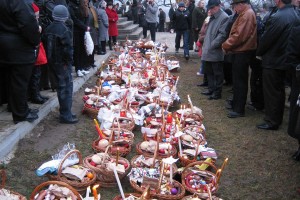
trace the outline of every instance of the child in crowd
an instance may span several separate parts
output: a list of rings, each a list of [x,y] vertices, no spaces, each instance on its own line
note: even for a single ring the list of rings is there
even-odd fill
[[[73,124],[78,122],[76,115],[72,114],[71,110],[72,106],[73,84],[72,75],[71,76],[73,58],[72,33],[69,28],[65,25],[65,21],[68,19],[69,15],[68,9],[62,5],[58,5],[53,8],[52,16],[54,20],[46,29],[45,33],[46,49],[48,60],[49,65],[50,73],[53,73],[53,78],[54,76],[57,83],[57,94],[60,106],[59,110],[60,114],[60,123]]]

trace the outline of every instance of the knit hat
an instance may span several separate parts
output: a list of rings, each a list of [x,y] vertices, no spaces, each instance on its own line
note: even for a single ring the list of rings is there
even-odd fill
[[[104,0],[101,2],[101,8],[106,8],[107,4]]]
[[[178,7],[185,7],[185,6],[184,2],[180,2],[178,5]]]
[[[107,6],[113,6],[113,2],[109,1],[107,2]]]
[[[52,14],[53,19],[56,21],[64,22],[68,19],[69,15],[68,9],[63,5],[58,5],[54,7]]]

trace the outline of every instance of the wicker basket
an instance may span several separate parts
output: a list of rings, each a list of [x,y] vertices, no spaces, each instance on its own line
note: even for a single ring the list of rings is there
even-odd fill
[[[126,117],[119,117],[114,119],[112,124],[112,128],[118,128],[120,127],[122,129],[126,129],[132,131],[135,127],[135,121],[132,114],[129,110],[124,111],[126,112]],[[122,123],[122,121],[126,121],[128,123]]]
[[[207,184],[211,184],[211,186],[213,186],[211,190],[211,194],[213,194],[217,191],[218,187],[218,185],[216,182],[216,177],[217,169],[215,165],[211,163],[202,161],[196,161],[198,162],[194,162],[186,166],[186,167],[183,171],[181,176],[182,184],[186,190],[193,194],[196,193],[201,198],[207,198],[209,194],[207,192],[199,191],[198,192],[196,188],[192,188],[188,182],[190,177],[194,175],[198,175],[205,178],[207,183]],[[197,165],[201,165],[204,164],[208,166],[209,167],[205,170],[199,170],[201,169],[194,167]]]
[[[137,155],[133,157],[130,162],[132,168],[134,168],[138,167],[135,162],[136,160],[140,155]],[[177,173],[178,169],[175,163],[171,166],[173,167],[173,172],[172,170],[173,174],[173,178],[176,173]],[[170,174],[170,172],[164,172],[165,177],[166,176],[169,176]],[[145,157],[147,159],[152,157]]]
[[[141,196],[141,194],[137,193],[126,193],[124,194],[126,199],[128,197],[131,195],[137,198]],[[114,200],[123,200],[121,196],[122,195],[117,195],[117,196],[112,199]]]
[[[92,107],[85,103],[83,107],[82,113],[85,114],[92,119],[96,119],[98,115],[99,109],[101,108],[98,108]]]
[[[96,167],[90,164],[92,157],[92,155],[88,156],[84,159],[84,165],[89,168],[95,171],[97,175],[97,179],[101,186],[104,187],[115,187],[117,184],[113,171],[108,170],[104,164],[98,167]],[[129,172],[130,168],[130,164],[128,160],[124,158],[120,157],[119,156],[119,160],[127,164],[127,168],[125,169],[125,173],[121,174],[122,173],[118,173],[120,179],[124,178]],[[109,158],[111,158],[116,159],[115,155]]]
[[[126,157],[130,152],[131,151],[131,147],[133,143],[134,134],[132,132],[125,129],[121,129],[111,128],[112,132],[110,137],[109,140],[109,145],[112,146],[109,150],[108,153],[111,155],[116,155],[117,153],[117,149],[119,146],[119,155],[122,157]],[[114,138],[115,131],[119,131],[117,132],[123,131],[121,130],[132,133],[131,134],[131,138],[125,145],[121,145],[121,146],[117,144],[114,144],[113,138]],[[105,147],[102,148],[98,146],[98,144],[100,140],[100,138],[98,138],[98,139],[92,142],[92,148],[97,152],[105,152],[107,148]]]
[[[44,182],[37,186],[33,191],[30,196],[30,200],[34,200],[34,198],[40,191],[46,187],[47,187],[52,184],[55,184],[61,187],[65,187],[72,191],[73,193],[77,198],[77,200],[81,200],[83,199],[77,191],[72,187],[66,183],[59,181],[46,181],[48,182]]]
[[[160,200],[181,200],[184,196],[186,191],[184,187],[178,182],[174,180],[173,179],[173,183],[179,186],[179,190],[180,192],[178,194],[174,195],[158,194],[156,190],[152,190],[150,191],[151,197],[156,198]],[[131,180],[130,183],[130,184],[134,190],[140,193],[142,193],[145,189],[144,187],[140,187],[137,183]]]
[[[48,176],[48,178],[52,178],[55,180],[61,181],[67,183],[78,191],[80,192],[85,191],[87,187],[93,184],[96,180],[96,173],[92,170],[90,170],[93,175],[93,178],[89,180],[85,180],[84,182],[81,182],[74,180],[69,179],[63,175],[62,174],[62,168],[63,164],[72,154],[76,154],[78,156],[79,160],[79,161],[78,165],[83,166],[83,162],[81,153],[77,150],[70,150],[65,156],[60,163],[58,169],[58,173],[59,174],[55,175]]]
[[[189,126],[192,125],[201,126],[203,121],[204,117],[200,115],[195,113],[191,113],[191,114],[184,116],[183,125],[183,127],[186,127],[188,124]]]
[[[158,153],[157,155],[157,159],[168,158],[166,157],[173,156],[175,159],[177,156],[177,151],[176,147],[172,145],[172,148],[170,153],[168,154],[164,154]],[[139,155],[144,155],[146,157],[153,157],[154,153],[142,150],[140,147],[140,146],[142,142],[138,143],[136,145],[136,150]]]
[[[168,87],[169,87],[171,91],[172,87],[168,85],[164,85],[161,89],[159,96],[157,100],[157,101],[159,105],[165,107],[165,108],[168,106],[168,102],[162,101],[161,98],[163,90]],[[172,99],[168,101],[170,101],[169,106],[172,106],[173,104],[174,98],[173,100],[173,96],[172,94]]]
[[[6,173],[4,169],[0,169],[0,175],[2,182],[1,180],[0,190],[3,189],[4,189],[6,182]],[[26,197],[18,193],[11,190],[5,189],[7,190],[12,194],[18,196],[19,198],[19,200],[26,200]]]

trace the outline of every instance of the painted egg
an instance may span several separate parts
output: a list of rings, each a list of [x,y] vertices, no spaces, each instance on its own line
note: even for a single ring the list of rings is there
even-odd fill
[[[101,139],[98,144],[98,147],[103,148],[107,147],[109,143],[108,140],[104,139]]]

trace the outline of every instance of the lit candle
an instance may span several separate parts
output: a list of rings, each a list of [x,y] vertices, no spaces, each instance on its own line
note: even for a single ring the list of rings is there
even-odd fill
[[[119,177],[116,170],[116,168],[113,164],[113,170],[115,177],[116,180],[118,185],[119,189],[122,199],[125,199],[125,196],[120,182]]]
[[[220,169],[218,169],[216,175],[216,186],[218,184],[220,179],[222,170]]]
[[[119,148],[118,146],[117,150],[116,163],[116,167],[118,165],[119,157]]]
[[[228,160],[228,158],[226,158],[223,163],[221,168],[222,172],[224,168],[227,164]]]
[[[94,198],[94,200],[98,200],[98,196],[97,189],[99,186],[100,185],[94,185],[92,189],[93,194]]]
[[[91,189],[90,190],[90,186],[88,186],[86,192],[86,197],[84,198],[88,199],[89,198],[89,194]]]

